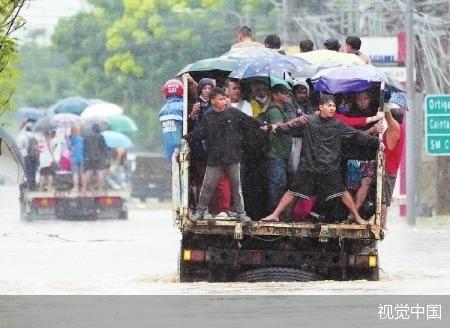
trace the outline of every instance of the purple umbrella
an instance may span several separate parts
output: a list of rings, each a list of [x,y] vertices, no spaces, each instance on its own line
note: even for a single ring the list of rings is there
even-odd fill
[[[389,77],[383,72],[370,65],[344,65],[346,66],[341,66],[324,69],[320,71],[311,78],[315,90],[332,94],[363,91],[373,86],[377,83],[384,82],[395,90],[398,91],[404,91],[403,86],[397,81]]]

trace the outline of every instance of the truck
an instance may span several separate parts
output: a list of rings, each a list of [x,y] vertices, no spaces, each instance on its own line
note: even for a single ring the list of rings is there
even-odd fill
[[[171,195],[170,167],[167,163],[167,159],[162,155],[155,153],[146,153],[134,153],[128,154],[127,160],[129,169],[129,176],[131,193],[131,197],[138,198],[141,202],[145,202],[147,198],[155,198],[161,201],[171,201]]]
[[[105,219],[128,219],[128,212],[126,202],[130,196],[128,191],[123,189],[108,189],[103,192],[94,191],[81,194],[76,191],[71,189],[71,173],[57,173],[55,176],[55,188],[47,191],[32,191],[28,189],[26,183],[21,183],[19,200],[20,204],[20,217],[24,220],[55,219],[82,219],[86,220]]]
[[[238,281],[251,282],[278,281],[305,281],[330,279],[337,280],[351,280],[364,279],[372,281],[379,280],[380,263],[379,258],[378,245],[383,236],[381,225],[381,190],[383,167],[383,153],[379,150],[374,156],[377,162],[376,179],[376,187],[374,193],[374,213],[372,217],[374,224],[369,227],[353,223],[346,222],[346,216],[338,223],[330,223],[317,221],[305,222],[283,222],[279,223],[256,221],[246,224],[232,218],[226,219],[200,220],[192,223],[189,219],[191,207],[189,193],[190,150],[188,145],[183,139],[180,151],[174,155],[172,171],[172,197],[174,222],[181,232],[180,253],[178,267],[178,282],[193,282],[197,281],[220,282]],[[185,106],[184,111],[184,133],[187,133],[187,78],[183,76]],[[252,218],[258,220],[262,218]]]

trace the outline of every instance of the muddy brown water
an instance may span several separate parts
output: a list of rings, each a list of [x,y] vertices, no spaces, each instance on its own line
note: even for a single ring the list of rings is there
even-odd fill
[[[450,226],[413,228],[405,225],[401,219],[391,216],[389,233],[380,246],[381,279],[377,282],[357,281],[338,282],[334,281],[323,281],[300,283],[202,283],[180,284],[175,282],[180,235],[177,229],[173,226],[170,209],[151,205],[142,206],[137,202],[130,204],[129,221],[72,221],[50,220],[26,222],[19,219],[18,188],[14,186],[0,186],[0,294],[203,294],[259,295],[310,294],[450,294]]]

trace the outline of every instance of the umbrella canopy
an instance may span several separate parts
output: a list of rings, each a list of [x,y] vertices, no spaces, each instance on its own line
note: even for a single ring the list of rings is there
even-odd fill
[[[106,122],[107,122],[109,126],[109,130],[125,133],[129,133],[134,132],[138,130],[136,123],[129,117],[125,115],[117,115],[113,116],[109,116],[104,118]]]
[[[249,59],[240,63],[236,69],[230,73],[229,77],[241,79],[260,76],[270,77],[271,76],[283,79],[286,73],[292,73],[300,70],[308,65],[308,64],[305,60],[292,56],[277,54],[273,54],[266,56],[261,56]]]
[[[262,56],[275,55],[279,55],[276,51],[271,49],[265,48],[247,47],[249,48],[239,48],[233,49],[219,57],[204,59],[198,61],[187,65],[181,71],[177,73],[177,76],[180,76],[185,73],[208,72],[231,72],[238,67],[240,61],[256,57]]]
[[[28,120],[32,121],[36,121],[45,116],[45,114],[39,110],[35,108],[31,107],[23,107],[18,110],[18,114],[22,117]]]
[[[319,65],[324,65],[330,67],[341,65],[346,65],[357,64],[365,65],[365,63],[357,56],[355,54],[343,53],[325,49],[313,51],[302,53],[296,54],[295,56],[303,59],[312,64]]]
[[[91,98],[93,99],[88,99],[89,105],[92,105],[102,103],[103,103],[107,102],[101,99],[95,98]]]
[[[105,140],[106,144],[109,148],[129,148],[133,147],[133,144],[131,140],[125,135],[119,132],[113,131],[105,131],[101,133],[103,136]]]
[[[47,117],[42,118],[37,121],[36,122],[33,126],[33,132],[39,132],[41,133],[49,131],[52,129],[51,120],[52,117],[51,116],[47,116]]]
[[[393,103],[397,105],[401,108],[408,110],[407,98],[406,93],[402,92],[392,92],[391,95],[389,102]]]
[[[201,72],[212,71],[221,71],[230,72],[234,70],[237,66],[239,62],[234,59],[230,59],[219,57],[215,58],[211,58],[200,60],[196,62],[186,65],[181,71],[177,73],[177,76],[180,76],[185,73]]]
[[[403,91],[403,88],[399,82],[389,77],[384,73],[371,65],[345,65],[322,70],[312,77],[311,80],[316,91],[320,91],[333,94],[351,92],[356,92],[365,90],[371,87],[376,83],[384,82],[398,91]]]
[[[92,133],[92,129],[95,124],[99,125],[101,130],[103,131],[108,130],[109,126],[108,122],[103,118],[89,118],[84,120],[84,122],[81,127],[81,134],[85,136],[86,136]]]
[[[78,115],[67,113],[61,113],[55,115],[51,117],[50,122],[52,128],[64,128],[81,127],[81,126],[84,122],[84,120]]]
[[[22,178],[24,174],[25,168],[24,160],[13,138],[7,131],[0,127],[0,173],[1,175],[10,179],[13,181],[18,181]]]
[[[112,103],[98,103],[90,106],[85,109],[81,115],[84,118],[101,117],[105,117],[110,116],[119,115],[123,113],[123,109],[117,105]]]
[[[83,112],[83,110],[89,106],[89,102],[87,99],[80,97],[70,97],[59,101],[52,107],[52,111],[55,113],[69,113],[79,115]]]
[[[245,47],[241,48],[235,48],[226,53],[219,57],[224,58],[240,61],[261,56],[280,55],[276,50],[267,48],[259,47]]]

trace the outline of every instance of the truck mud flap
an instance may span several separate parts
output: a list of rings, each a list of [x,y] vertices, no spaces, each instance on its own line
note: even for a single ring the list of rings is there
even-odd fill
[[[96,218],[96,210],[97,206],[93,198],[68,198],[66,199],[58,199],[56,206],[56,214],[57,218]]]

